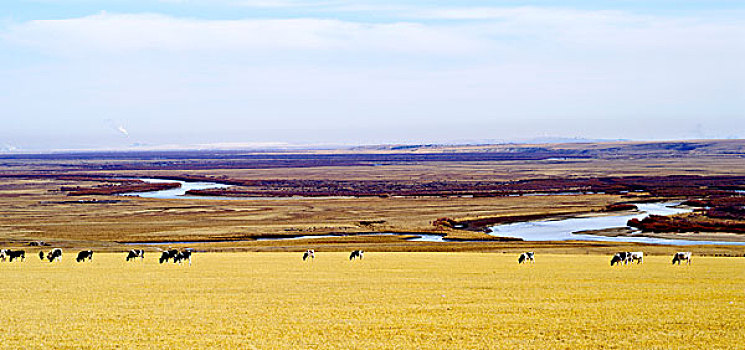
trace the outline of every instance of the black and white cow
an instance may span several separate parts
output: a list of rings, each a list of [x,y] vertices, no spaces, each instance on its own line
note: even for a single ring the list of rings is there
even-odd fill
[[[136,258],[140,258],[141,262],[144,258],[144,250],[140,249],[133,249],[131,250],[130,250],[126,258],[126,261],[135,260]]]
[[[672,262],[672,264],[676,264],[676,262],[679,266],[680,264],[683,260],[685,260],[687,265],[691,265],[691,257],[692,253],[690,252],[677,252],[674,256]]]
[[[529,262],[534,263],[534,252],[530,251],[532,252],[525,252],[521,254],[520,255],[518,259],[518,263],[521,264],[526,261],[531,261]]]
[[[25,261],[25,251],[23,250],[19,250],[15,251],[10,249],[6,249],[5,252],[9,260],[9,262],[13,262],[14,259],[20,259],[21,261]]]
[[[623,263],[624,265],[628,264],[630,257],[631,253],[629,252],[617,252],[612,258],[610,264],[612,266]]]
[[[61,262],[62,256],[62,251],[60,248],[56,248],[52,250],[47,254],[47,260],[48,258],[49,262],[53,262],[55,260]]]
[[[91,250],[86,250],[84,251],[80,251],[77,256],[76,258],[76,262],[82,262],[86,260],[86,259],[90,261],[92,260],[93,255],[93,251]]]
[[[314,249],[309,249],[305,251],[303,255],[303,261],[304,261],[309,258],[313,259],[315,258]]]
[[[163,264],[161,263],[167,262],[171,259],[174,259],[179,252],[177,249],[171,249],[169,250],[163,251],[159,260],[159,263]]]
[[[631,264],[631,262],[635,262],[638,264],[643,263],[644,253],[642,252],[628,252],[628,259]]]
[[[0,249],[0,261],[5,262],[7,259],[7,250],[5,249]]]
[[[173,262],[181,264],[183,262],[188,261],[189,266],[191,266],[191,262],[192,250],[190,249],[186,249],[176,253],[178,254],[176,254],[173,258]]]
[[[359,258],[361,261],[363,258],[364,251],[360,250],[354,250],[350,255],[349,260],[353,260],[357,258]]]

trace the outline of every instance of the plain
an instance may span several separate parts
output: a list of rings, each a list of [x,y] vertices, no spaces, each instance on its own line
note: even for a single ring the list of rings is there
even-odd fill
[[[31,255],[24,262],[0,263],[0,313],[6,317],[0,324],[0,348],[167,348],[482,348],[665,349],[738,348],[745,325],[745,258],[694,257],[691,266],[672,266],[668,256],[649,256],[642,265],[610,267],[607,255],[536,254],[536,263],[517,265],[517,254],[471,253],[367,253],[362,261],[349,262],[347,253],[321,251],[313,261],[302,262],[300,253],[197,253],[192,266],[159,265],[153,252],[146,253],[146,260],[126,263],[124,253],[96,253],[92,262],[76,263],[69,249],[61,263],[43,262]]]

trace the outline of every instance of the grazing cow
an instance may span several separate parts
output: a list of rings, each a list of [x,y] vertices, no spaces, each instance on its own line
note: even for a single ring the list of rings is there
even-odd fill
[[[0,249],[0,261],[5,262],[7,258],[7,250],[5,249]]]
[[[10,249],[6,249],[5,252],[9,260],[9,262],[13,262],[14,259],[20,259],[21,261],[25,261],[25,252],[24,250],[20,250],[16,251]]]
[[[169,262],[169,259],[174,259],[179,252],[179,251],[175,249],[170,249],[172,250],[163,251],[159,260],[159,263]]]
[[[629,252],[617,252],[612,258],[610,264],[612,266],[623,263],[624,265],[628,264],[630,257],[631,253]]]
[[[635,262],[638,264],[643,263],[644,252],[629,252],[628,258],[629,262]]]
[[[192,250],[190,249],[186,249],[178,253],[173,257],[173,262],[181,264],[183,260],[184,261],[188,260],[189,266],[191,266],[191,260]]]
[[[681,261],[685,260],[687,265],[691,265],[691,257],[692,253],[690,252],[677,252],[674,256],[672,261],[672,265],[673,264],[679,263],[677,264],[680,265]]]
[[[362,260],[364,252],[365,251],[359,250],[354,250],[350,255],[349,260],[353,260],[357,258],[358,258],[361,260]]]
[[[87,250],[85,251],[80,251],[77,256],[76,258],[76,262],[78,262],[78,263],[86,260],[87,258],[90,262],[92,260],[93,252],[92,250]]]
[[[62,256],[62,251],[60,248],[56,248],[52,250],[47,254],[47,260],[48,258],[49,262],[53,262],[55,260],[61,262]]]
[[[144,258],[144,250],[140,249],[133,249],[131,250],[130,250],[126,258],[126,261],[135,260],[133,259],[140,258],[142,261]]]
[[[526,261],[531,261],[529,262],[534,263],[534,252],[525,252],[521,254],[518,259],[518,263],[521,264]]]
[[[39,254],[38,254],[41,261],[43,261],[45,257],[45,255],[43,251],[39,251]]]
[[[314,251],[313,249],[309,249],[305,251],[303,255],[303,261],[304,261],[309,258],[314,259],[315,257]]]

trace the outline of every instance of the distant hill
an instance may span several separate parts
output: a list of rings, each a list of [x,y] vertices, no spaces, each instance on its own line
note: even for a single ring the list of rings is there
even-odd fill
[[[412,145],[383,145],[330,149],[269,150],[262,151],[248,150],[203,150],[115,152],[93,152],[34,154],[10,154],[0,155],[0,160],[128,160],[133,162],[120,163],[116,162],[94,166],[101,170],[146,169],[167,169],[177,165],[184,169],[234,168],[269,168],[372,165],[387,164],[404,164],[414,162],[530,161],[572,159],[636,159],[702,157],[728,157],[745,158],[745,140],[687,140],[681,141],[636,142],[632,141],[569,143],[525,144],[438,145],[434,144]]]

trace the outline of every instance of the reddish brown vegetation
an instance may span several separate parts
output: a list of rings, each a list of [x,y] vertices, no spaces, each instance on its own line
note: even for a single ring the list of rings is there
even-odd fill
[[[707,217],[720,219],[739,220],[745,220],[745,207],[741,206],[731,206],[727,207],[715,207],[708,210],[704,213]]]
[[[329,196],[462,196],[489,197],[514,195],[584,193],[598,193],[621,194],[639,192],[645,192],[654,197],[695,197],[734,194],[733,188],[740,188],[745,182],[745,176],[653,176],[651,177],[620,177],[565,179],[556,178],[514,181],[404,181],[360,180],[309,180],[277,179],[257,180],[223,179],[219,182],[237,185],[242,188],[213,189],[188,191],[191,195],[214,196],[259,197],[304,196],[308,197]]]
[[[413,162],[458,162],[491,161],[540,160],[555,158],[588,158],[592,156],[580,150],[552,149],[537,147],[523,147],[492,152],[393,153],[335,153],[329,154],[307,153],[265,153],[261,152],[249,153],[238,151],[220,151],[198,152],[191,151],[175,152],[140,152],[94,153],[0,155],[0,159],[60,161],[68,170],[95,171],[144,170],[192,170],[215,169],[260,169],[344,166],[373,166],[383,164],[409,164]],[[96,163],[81,162],[72,166],[64,163],[71,161],[91,160],[99,160],[103,159],[111,161]]]
[[[705,216],[712,218],[738,220],[745,220],[745,196],[726,196],[722,197],[715,197],[704,199],[689,200],[682,203],[684,204],[695,207],[707,208],[703,212]]]
[[[672,217],[654,215],[650,215],[642,220],[634,219],[628,221],[627,226],[635,227],[647,232],[722,232],[745,233],[745,222],[740,221],[718,220],[709,220],[699,217],[693,219],[689,217],[672,216]]]
[[[638,209],[636,205],[623,203],[618,203],[616,204],[611,204],[607,206],[604,210],[609,212],[616,211],[625,211],[636,210]]]
[[[67,192],[69,196],[96,195],[110,195],[133,192],[143,192],[156,191],[176,188],[180,187],[180,183],[148,183],[138,180],[107,180],[110,181],[116,181],[117,183],[94,186],[90,187],[74,186],[62,186],[59,190]]]

